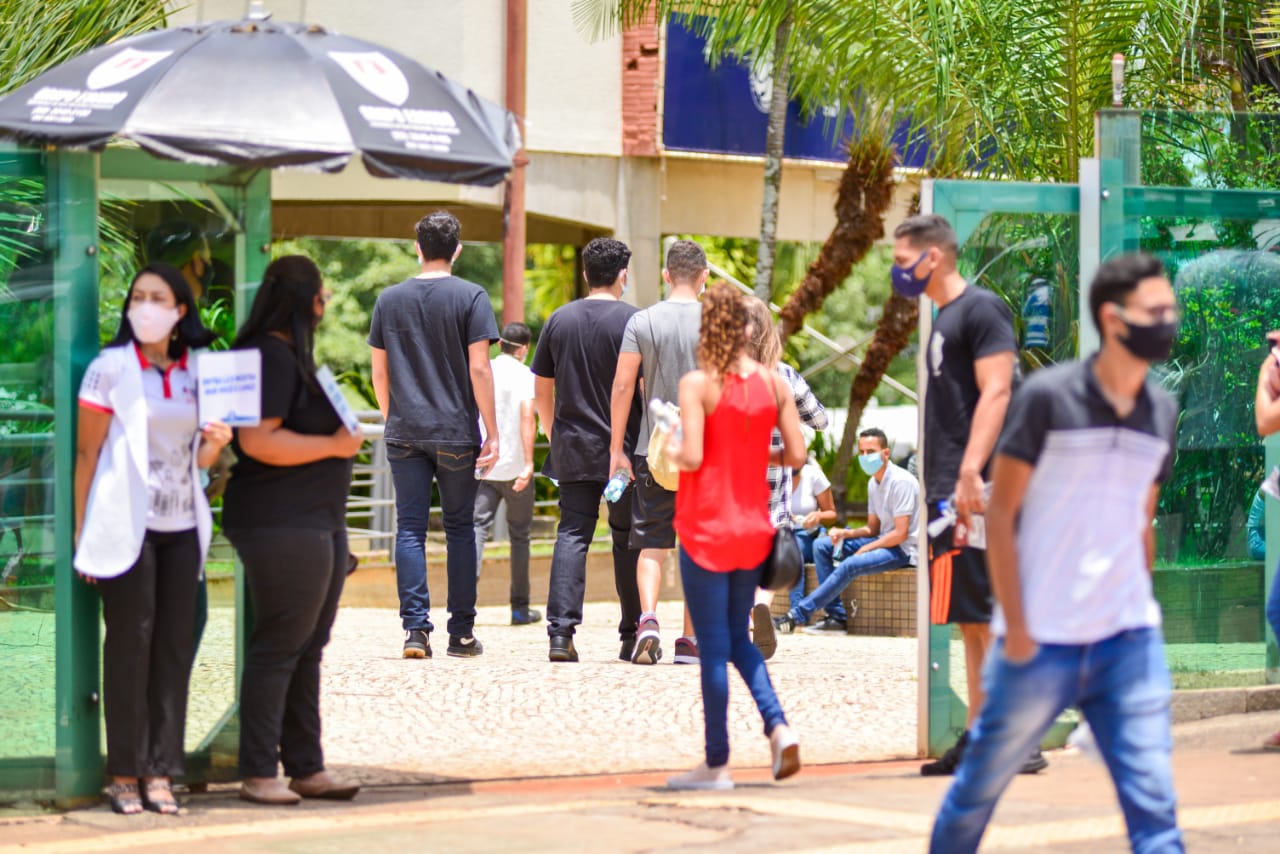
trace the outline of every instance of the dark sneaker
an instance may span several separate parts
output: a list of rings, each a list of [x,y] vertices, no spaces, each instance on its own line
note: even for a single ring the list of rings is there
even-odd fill
[[[483,654],[483,645],[471,634],[464,636],[450,636],[447,654],[453,657],[475,657]]]
[[[944,753],[942,757],[932,762],[927,763],[921,766],[921,775],[926,776],[949,776],[954,774],[961,761],[969,739],[969,732],[965,731],[956,743]]]
[[[678,664],[699,664],[699,654],[696,639],[691,637],[680,637],[675,642],[673,663]]]
[[[652,615],[642,616],[639,624],[633,654],[631,660],[634,664],[651,665],[656,664],[661,658],[660,635],[660,629],[657,619]]]
[[[429,633],[424,630],[406,630],[403,651],[403,658],[410,659],[423,659],[432,657],[432,652],[429,640]]]
[[[837,619],[833,617],[828,616],[819,623],[815,625],[805,627],[804,631],[808,633],[830,633],[847,634],[847,625],[846,621]]]
[[[535,609],[527,608],[512,608],[511,626],[536,624],[540,622],[543,616],[541,612]]]
[[[781,617],[773,618],[773,622],[776,632],[791,634],[795,632],[796,624],[790,614]]]
[[[622,661],[630,662],[634,654],[636,643],[635,637],[622,638],[618,659]]]
[[[550,638],[549,653],[549,661],[554,662],[578,662],[579,658],[571,636],[555,635]]]
[[[1024,774],[1035,774],[1047,768],[1049,763],[1039,748],[1037,748],[1020,769],[1019,773]]]
[[[777,645],[777,639],[774,625],[768,605],[759,602],[752,609],[752,641],[759,650],[766,661],[770,659],[776,651]]]

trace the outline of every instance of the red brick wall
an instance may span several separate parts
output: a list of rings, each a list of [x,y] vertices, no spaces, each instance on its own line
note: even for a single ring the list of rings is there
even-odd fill
[[[623,134],[622,147],[624,155],[635,156],[656,155],[658,151],[659,29],[656,23],[647,23],[626,31],[623,35],[622,56],[622,124]]]

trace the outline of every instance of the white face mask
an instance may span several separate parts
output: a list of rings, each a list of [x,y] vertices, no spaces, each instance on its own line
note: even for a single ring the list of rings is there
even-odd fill
[[[127,315],[136,341],[145,344],[151,344],[163,342],[170,336],[179,319],[179,310],[175,307],[165,307],[149,302],[144,302],[130,308]]]

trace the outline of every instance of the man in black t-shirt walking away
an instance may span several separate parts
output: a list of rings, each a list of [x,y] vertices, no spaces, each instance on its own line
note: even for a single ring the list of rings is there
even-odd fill
[[[555,311],[544,326],[533,362],[536,409],[551,442],[543,474],[559,481],[560,520],[552,559],[547,611],[550,662],[576,662],[579,658],[572,639],[582,619],[587,554],[598,519],[602,494],[610,477],[611,388],[625,329],[636,308],[619,300],[627,286],[630,250],[618,240],[597,237],[582,250],[582,263],[590,294]],[[629,547],[634,486],[629,483],[619,500],[608,504],[616,587],[622,610],[618,633],[623,644],[618,658],[630,662],[641,610],[636,575],[638,552]],[[629,456],[634,450],[639,429],[641,405],[637,395],[630,408],[623,451]]]
[[[993,449],[1003,424],[1012,388],[1017,348],[1011,313],[999,296],[966,282],[956,268],[958,240],[950,224],[940,215],[927,214],[910,217],[894,230],[892,282],[897,293],[913,298],[925,293],[938,307],[926,353],[928,376],[925,406],[924,482],[929,521],[938,518],[942,506],[953,496],[958,522],[930,540],[930,615],[932,624],[959,623],[965,651],[968,702],[966,730],[942,757],[921,767],[925,776],[953,774],[962,758],[970,730],[985,700],[980,676],[990,635],[993,601],[984,550],[968,546],[964,533],[971,529],[971,516],[985,512],[984,482]],[[1023,770],[1036,772],[1047,764],[1037,751]]]
[[[396,496],[397,524],[395,559],[406,658],[431,658],[430,597],[426,577],[425,543],[434,481],[439,483],[447,548],[449,656],[470,657],[482,654],[482,645],[474,636],[477,570],[473,514],[479,473],[496,463],[499,453],[494,388],[488,350],[499,335],[489,297],[481,287],[452,275],[452,265],[461,249],[460,224],[452,214],[440,210],[423,218],[416,227],[420,275],[382,291],[374,308],[368,342],[371,346],[373,386],[386,424],[385,440]],[[478,426],[482,420],[487,438],[482,445]]]

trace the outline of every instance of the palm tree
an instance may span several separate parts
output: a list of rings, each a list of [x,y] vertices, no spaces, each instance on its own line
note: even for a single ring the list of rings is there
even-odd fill
[[[775,32],[767,23],[792,14],[790,90],[808,104],[850,103],[859,119],[847,169],[861,187],[842,187],[837,199],[837,225],[808,274],[782,311],[784,334],[795,332],[804,316],[817,309],[871,244],[867,240],[851,245],[849,234],[867,235],[866,216],[883,214],[877,187],[876,151],[890,147],[888,130],[900,121],[928,137],[928,172],[935,177],[959,176],[1056,181],[1074,181],[1080,157],[1093,154],[1094,112],[1111,103],[1111,58],[1118,52],[1126,57],[1130,106],[1151,107],[1222,103],[1234,86],[1242,88],[1257,7],[1253,0],[1191,0],[1185,3],[1162,0],[882,0],[852,13],[844,0],[576,0],[579,13],[604,27],[630,22],[643,13],[695,15],[714,55],[753,55],[770,47]],[[888,302],[864,362],[852,381],[846,430],[833,481],[840,500],[860,413],[893,357],[908,343],[916,321],[916,303],[893,296]]]
[[[118,39],[165,26],[168,3],[163,0],[0,0],[0,73],[0,94],[24,84],[41,73],[91,49]]]

